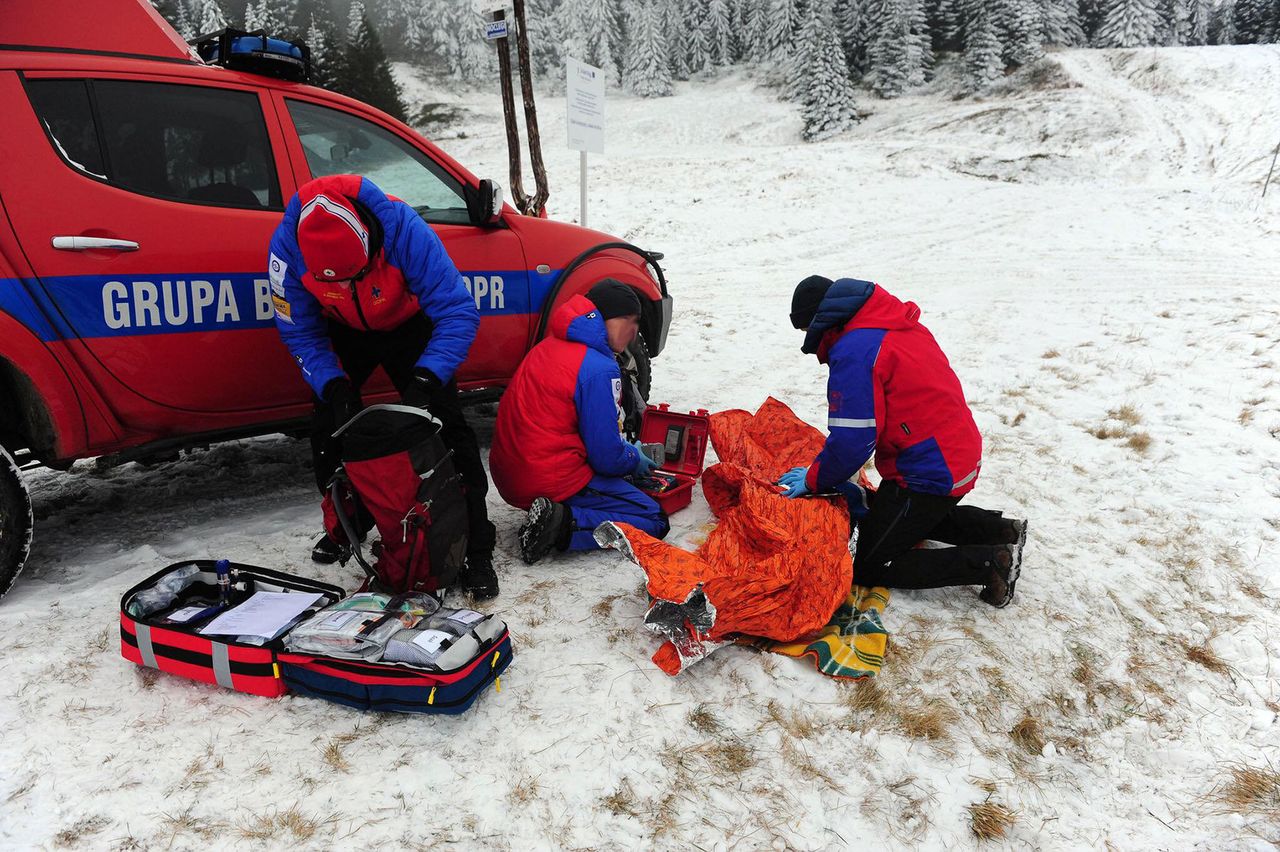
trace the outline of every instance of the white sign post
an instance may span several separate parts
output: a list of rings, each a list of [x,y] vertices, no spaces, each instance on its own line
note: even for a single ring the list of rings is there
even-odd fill
[[[566,58],[566,86],[568,146],[580,151],[580,225],[587,227],[587,153],[592,152],[600,154],[604,153],[604,126],[605,76],[602,70],[580,62],[572,58]]]

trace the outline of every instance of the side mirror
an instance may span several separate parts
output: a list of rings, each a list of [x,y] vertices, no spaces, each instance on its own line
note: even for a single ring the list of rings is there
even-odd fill
[[[466,200],[469,219],[472,225],[480,226],[496,224],[500,218],[503,206],[502,197],[502,189],[495,181],[488,179],[482,179],[477,188],[467,187]]]

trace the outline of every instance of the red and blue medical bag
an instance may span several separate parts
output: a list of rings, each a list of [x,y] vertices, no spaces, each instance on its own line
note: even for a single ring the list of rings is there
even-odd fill
[[[132,663],[253,695],[276,697],[293,692],[365,710],[449,714],[465,712],[490,683],[497,686],[499,677],[512,660],[511,637],[505,625],[465,663],[445,672],[402,663],[359,661],[284,651],[286,633],[262,646],[226,637],[203,637],[196,627],[171,621],[175,608],[199,606],[219,595],[213,560],[194,560],[172,565],[142,581],[124,594],[120,607],[121,653]],[[233,606],[262,591],[319,595],[308,611],[318,611],[347,597],[338,586],[253,566],[231,563]],[[185,585],[163,609],[144,615],[138,613],[137,599],[177,572],[183,572]]]

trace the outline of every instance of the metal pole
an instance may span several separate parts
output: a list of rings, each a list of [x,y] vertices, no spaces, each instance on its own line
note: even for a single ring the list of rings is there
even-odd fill
[[[580,225],[587,228],[587,151],[580,151]]]
[[[1278,143],[1275,154],[1273,154],[1273,160],[1266,179],[1261,197],[1265,197],[1268,186],[1277,161],[1277,157],[1280,157],[1280,143]]]

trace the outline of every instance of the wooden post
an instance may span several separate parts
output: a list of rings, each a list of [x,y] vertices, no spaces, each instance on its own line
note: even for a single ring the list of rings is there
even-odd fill
[[[531,66],[528,43],[524,0],[513,0],[513,7],[517,28],[516,38],[517,54],[531,163],[535,180],[535,194],[528,204],[528,215],[540,216],[550,195],[542,153],[533,90]]]
[[[497,38],[497,45],[500,69],[500,84],[509,159],[510,189],[512,198],[520,212],[525,214],[529,212],[530,198],[523,192],[521,158],[518,129],[516,121],[513,90],[512,86],[509,41],[507,37]],[[493,21],[505,21],[505,11],[499,10],[493,13]]]

